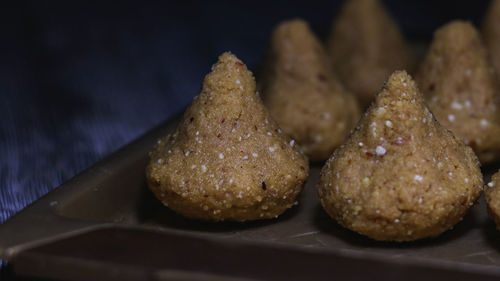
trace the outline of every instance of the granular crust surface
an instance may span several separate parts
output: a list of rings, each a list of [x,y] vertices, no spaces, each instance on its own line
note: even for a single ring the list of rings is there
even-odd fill
[[[485,187],[485,200],[487,204],[487,208],[489,216],[493,219],[497,226],[497,229],[500,230],[500,176],[500,172],[493,175],[490,182]]]
[[[384,88],[361,120],[358,126],[345,144],[335,151],[323,168],[319,185],[319,197],[322,205],[328,214],[343,226],[376,240],[407,241],[436,236],[453,227],[463,216],[471,205],[475,202],[482,192],[482,178],[477,157],[470,147],[466,146],[449,131],[439,125],[425,105],[423,99],[414,82],[404,71],[396,71],[389,79]]]
[[[429,107],[435,114],[438,121],[473,148],[482,163],[492,162],[500,157],[500,107],[498,82],[487,59],[487,53],[481,41],[480,35],[470,23],[461,21],[454,21],[442,27],[435,32],[434,39],[425,58],[416,75],[416,79],[424,94]]]
[[[351,130],[359,120],[360,110],[355,97],[344,90],[334,75],[328,62],[327,56],[321,43],[312,32],[306,22],[299,20],[291,20],[281,24],[275,29],[271,43],[263,90],[263,100],[268,109],[284,131],[300,143],[305,152],[312,161],[324,161],[332,154],[334,149],[343,143]]]
[[[251,73],[242,62],[230,53],[224,53],[205,78],[201,92],[192,102],[175,131],[171,134],[159,140],[151,155],[151,160],[146,170],[148,185],[158,199],[171,209],[189,218],[215,221],[228,220],[240,221],[271,218],[276,217],[295,204],[308,173],[308,160],[296,143],[283,133],[264,107],[255,89],[255,82]]]

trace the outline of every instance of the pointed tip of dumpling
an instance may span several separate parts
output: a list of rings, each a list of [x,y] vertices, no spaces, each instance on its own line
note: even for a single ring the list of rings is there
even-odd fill
[[[245,64],[235,55],[230,52],[224,52],[218,57],[218,61],[212,66],[212,70],[211,74],[215,74],[220,73],[226,74],[230,73],[239,75],[244,76],[252,76],[251,72],[247,68]],[[220,78],[230,77],[226,75]]]
[[[418,90],[416,84],[411,76],[404,70],[397,70],[392,73],[385,84],[384,89],[385,89],[392,93],[397,92],[407,93],[407,95],[403,95],[403,97],[409,96],[414,97],[418,96]]]
[[[314,79],[318,77],[318,72],[321,72],[320,76],[326,76],[337,85],[339,81],[334,81],[333,74],[330,68],[327,55],[324,47],[306,21],[297,18],[285,21],[279,24],[274,30],[272,35],[268,63],[269,70],[273,69],[268,76],[273,76],[278,69],[282,69],[287,76],[291,74],[297,79],[293,79],[297,81],[301,79]],[[269,77],[264,77],[269,81],[277,78]]]
[[[284,33],[292,36],[307,33],[307,34],[311,32],[310,27],[308,23],[302,19],[298,18],[294,18],[294,19],[287,20],[280,23],[275,29],[274,33],[277,34],[282,34]]]
[[[355,93],[363,107],[368,106],[382,85],[384,80],[396,69],[407,69],[412,70],[414,61],[412,53],[407,46],[403,35],[397,23],[386,9],[381,1],[375,0],[349,0],[344,4],[332,26],[330,34],[327,40],[327,47],[333,68],[346,88]]]
[[[225,52],[220,55],[217,62],[212,66],[212,70],[205,78],[203,85],[203,90],[206,92],[215,91],[221,93],[236,90],[249,90],[253,92],[255,91],[255,81],[252,73],[240,59],[230,52]]]
[[[452,99],[477,100],[477,95],[482,95],[486,92],[476,87],[492,87],[492,80],[494,75],[490,71],[490,67],[488,61],[488,56],[480,35],[478,31],[470,22],[456,20],[442,26],[434,33],[434,37],[429,49],[416,74],[416,79],[423,90],[426,97],[441,96],[448,96]],[[458,88],[457,89],[457,85],[462,85]]]
[[[405,70],[392,73],[386,81],[382,89],[376,96],[374,101],[365,114],[356,130],[361,130],[367,139],[362,142],[367,143],[378,143],[382,140],[391,140],[391,143],[397,143],[402,134],[406,134],[411,127],[413,131],[412,135],[416,138],[426,138],[417,134],[427,132],[429,126],[435,126],[433,115],[425,105],[424,99],[415,82]],[[358,134],[355,130],[354,134]]]
[[[309,24],[304,20],[300,18],[294,18],[282,22],[278,25],[277,29],[284,28],[290,29],[297,28],[304,29],[309,28]]]
[[[470,46],[468,43],[472,41],[481,41],[479,33],[472,23],[468,21],[459,20],[455,20],[448,23],[441,27],[436,31],[434,35],[434,39],[446,42],[450,45],[464,48],[477,47],[475,46]]]
[[[433,64],[439,69],[443,68],[443,65],[454,63],[461,68],[479,66],[488,68],[487,63],[487,54],[480,33],[472,23],[468,21],[458,20],[454,20],[444,25],[436,30],[428,52],[417,74],[420,75],[422,71],[428,71],[428,69],[421,69],[425,66]],[[455,71],[455,69],[450,70]]]
[[[475,30],[475,28],[471,22],[470,21],[462,20],[454,20],[442,26],[440,29],[447,28],[455,28],[458,30],[462,30],[460,29],[467,30]]]
[[[216,65],[222,65],[234,63],[238,63],[242,65],[244,65],[244,63],[237,57],[229,51],[227,51],[223,53],[218,57],[218,61]]]
[[[422,101],[423,99],[415,82],[411,76],[404,70],[398,70],[393,73],[390,76],[383,86],[382,90],[376,97],[374,104],[377,106],[383,106],[397,102],[409,102]]]
[[[377,0],[349,0],[345,2],[342,8],[342,13],[351,15],[357,15],[361,20],[365,16],[369,16],[366,21],[361,24],[367,24],[367,25],[375,23],[378,24],[384,24],[381,22],[376,22],[376,18],[393,21],[390,15],[381,1]]]
[[[349,7],[349,6],[353,7],[366,6],[372,6],[383,7],[379,0],[348,0],[350,1],[346,1],[345,7]],[[372,12],[374,11],[372,10],[371,10]]]
[[[279,56],[296,56],[301,53],[307,53],[311,54],[318,53],[324,53],[323,46],[312,30],[307,22],[299,18],[293,19],[281,22],[274,30],[272,37],[272,48],[279,50]],[[315,52],[311,52],[312,49]]]

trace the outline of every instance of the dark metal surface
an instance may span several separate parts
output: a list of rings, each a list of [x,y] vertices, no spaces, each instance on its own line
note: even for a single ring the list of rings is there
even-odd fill
[[[388,257],[357,256],[347,253],[314,249],[308,249],[219,238],[215,235],[211,237],[192,237],[176,232],[147,231],[142,229],[116,227],[101,229],[61,240],[20,253],[13,262],[17,272],[76,280],[170,280],[174,279],[227,280],[360,280],[369,278],[371,280],[421,280],[427,278],[437,280],[469,280],[480,277],[484,280],[497,280],[496,272],[482,271],[465,266],[459,268],[448,265],[427,264],[419,261],[409,262],[405,260],[395,261]]]
[[[373,241],[343,228],[330,219],[320,207],[315,188],[319,175],[320,166],[313,166],[305,188],[299,200],[299,204],[275,220],[240,223],[225,222],[217,224],[188,220],[168,210],[150,193],[145,184],[144,169],[148,158],[147,154],[157,138],[173,128],[177,121],[173,120],[149,133],[73,179],[0,226],[0,257],[12,262],[14,270],[21,274],[72,280],[90,280],[96,278],[112,280],[118,278],[123,280],[146,279],[215,280],[220,278],[270,280],[302,280],[306,275],[318,280],[331,278],[331,274],[336,274],[346,280],[369,277],[373,280],[414,280],[432,277],[445,277],[461,280],[500,278],[500,242],[494,225],[487,216],[484,203],[482,199],[456,227],[437,238],[409,243],[385,243]],[[490,166],[484,170],[488,175],[499,167]]]

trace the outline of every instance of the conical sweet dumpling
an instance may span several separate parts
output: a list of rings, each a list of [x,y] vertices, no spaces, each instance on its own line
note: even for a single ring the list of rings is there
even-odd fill
[[[442,27],[436,31],[433,41],[425,58],[416,75],[416,79],[426,98],[428,106],[435,114],[438,121],[475,150],[482,163],[490,162],[500,157],[500,122],[497,80],[488,63],[486,51],[476,30],[469,22],[455,21]]]
[[[500,176],[500,172],[498,172],[492,176],[491,180],[485,187],[485,199],[487,204],[487,208],[489,216],[493,219],[496,224],[498,229],[500,230]]]
[[[438,235],[454,226],[479,197],[482,191],[482,178],[478,160],[471,148],[465,145],[449,131],[441,126],[426,107],[414,81],[403,71],[398,71],[391,75],[383,90],[376,98],[345,145],[335,151],[322,170],[319,186],[319,196],[322,205],[329,215],[345,227],[377,240],[400,241],[409,241]]]
[[[266,76],[264,77],[263,98],[264,103],[285,132],[300,143],[305,152],[312,161],[321,161],[327,159],[333,151],[337,147],[343,142],[360,117],[360,111],[355,97],[345,92],[331,71],[325,51],[322,45],[312,32],[307,23],[301,20],[292,20],[280,24],[275,30],[272,38],[266,72]]]
[[[151,155],[151,160],[146,170],[148,185],[158,199],[171,209],[189,218],[217,221],[226,220],[243,221],[276,217],[296,203],[296,198],[301,191],[308,172],[308,158],[302,154],[296,143],[282,133],[277,124],[269,115],[256,92],[253,75],[240,60],[230,53],[224,53],[212,68],[212,72],[205,77],[201,92],[193,101],[174,132],[160,140]]]
[[[352,91],[357,95],[361,105],[365,108],[371,102],[382,86],[386,78],[394,71],[398,69],[410,69],[413,64],[413,60],[398,26],[378,0],[350,0],[345,3],[333,24],[331,33],[328,39],[328,51],[331,57],[334,69],[338,74],[341,82],[345,84],[348,90]]]
[[[489,53],[489,58],[492,66],[495,68],[496,72],[497,79],[500,79],[500,0],[492,0],[483,22],[482,31],[483,36],[485,45]]]

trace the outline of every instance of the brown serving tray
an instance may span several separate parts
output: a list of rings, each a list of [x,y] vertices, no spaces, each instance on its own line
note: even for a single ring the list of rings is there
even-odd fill
[[[464,280],[492,280],[500,278],[500,233],[489,218],[482,198],[456,227],[437,238],[408,243],[384,243],[371,240],[341,227],[328,217],[319,204],[315,187],[319,177],[320,165],[313,165],[299,204],[275,220],[240,223],[207,223],[189,220],[173,213],[156,200],[146,186],[144,172],[150,150],[158,137],[173,129],[179,118],[174,118],[118,151],[42,198],[0,226],[0,258],[8,260],[16,274],[30,276],[68,280],[333,280],[420,280],[424,278]],[[482,168],[486,178],[498,169],[498,165]]]

